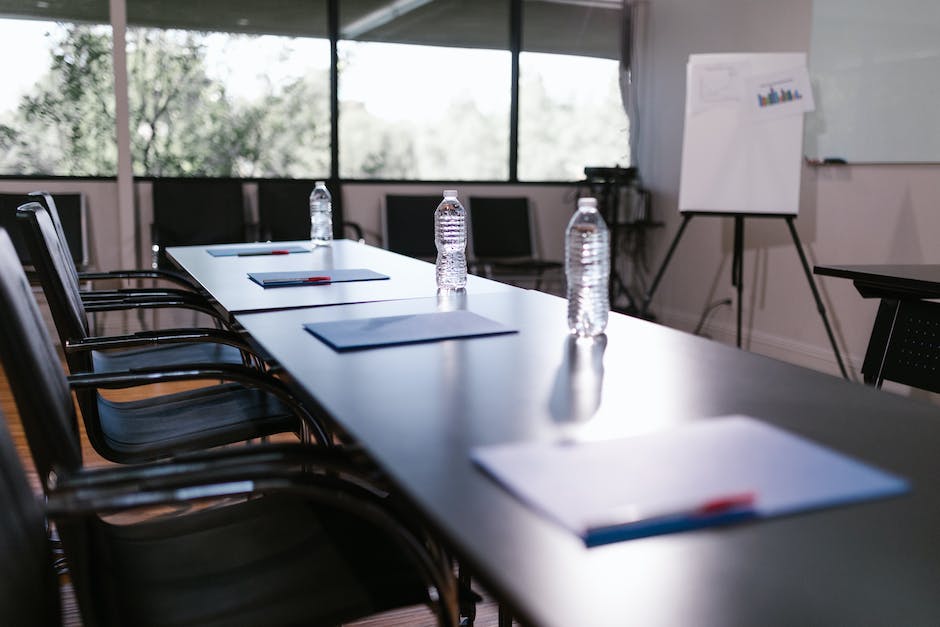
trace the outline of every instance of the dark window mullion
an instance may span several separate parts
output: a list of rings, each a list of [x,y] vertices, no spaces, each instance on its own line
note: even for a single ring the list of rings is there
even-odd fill
[[[510,0],[510,39],[511,65],[511,89],[509,143],[509,182],[518,182],[518,142],[519,120],[519,57],[522,41],[522,0]]]
[[[339,0],[327,0],[328,33],[330,41],[330,88],[331,92],[330,107],[331,141],[330,150],[330,179],[337,182],[339,178],[339,113],[338,90],[338,53],[337,49],[339,34]]]
[[[343,196],[339,174],[339,113],[338,90],[338,52],[337,48],[339,36],[339,0],[327,0],[328,33],[330,41],[330,122],[331,128],[330,151],[330,167],[329,188],[332,192],[332,205],[334,220],[334,236],[343,237],[344,212],[343,207]]]

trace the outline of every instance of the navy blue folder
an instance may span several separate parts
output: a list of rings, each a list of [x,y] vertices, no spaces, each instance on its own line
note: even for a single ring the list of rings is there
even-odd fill
[[[215,257],[240,256],[259,256],[289,254],[300,253],[309,253],[310,250],[298,245],[274,245],[260,247],[256,246],[215,248],[209,248],[206,252]]]
[[[335,321],[304,324],[305,329],[338,351],[361,349],[442,340],[514,333],[518,330],[467,311],[451,311],[373,318]]]
[[[389,277],[368,269],[315,269],[309,270],[278,272],[262,272],[248,273],[248,277],[253,281],[266,288],[273,287],[283,287],[313,285],[327,285],[332,283],[362,281],[387,280]]]

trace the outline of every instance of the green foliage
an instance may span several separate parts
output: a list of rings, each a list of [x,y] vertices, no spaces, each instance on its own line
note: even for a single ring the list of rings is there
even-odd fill
[[[320,177],[329,170],[329,118],[328,75],[323,71],[277,89],[272,86],[249,102],[230,99],[223,83],[208,76],[203,33],[150,29],[130,29],[127,38],[128,91],[133,169],[136,175],[230,177]],[[72,24],[66,27],[53,48],[49,71],[39,79],[32,93],[25,96],[10,123],[0,126],[0,172],[19,174],[114,175],[116,171],[115,113],[110,29]]]
[[[73,25],[65,29],[63,37],[53,46],[49,72],[38,79],[33,91],[23,97],[13,120],[0,134],[0,141],[4,154],[0,161],[0,171],[16,173],[51,173],[67,175],[90,175],[113,174],[116,168],[116,156],[111,38],[103,28]]]
[[[206,34],[190,31],[133,28],[127,32],[128,97],[133,172],[141,176],[276,177],[312,178],[326,175],[330,166],[329,76],[325,70],[311,72],[279,86],[267,81],[251,99],[233,98],[207,68]],[[37,79],[34,89],[22,99],[14,114],[0,121],[0,174],[115,175],[117,162],[112,37],[107,26],[61,25],[51,49],[49,70]],[[363,102],[342,101],[340,120],[340,175],[347,178],[501,180],[508,178],[509,126],[508,113],[484,114],[471,99],[454,101],[439,119],[391,122],[372,115]],[[620,105],[615,76],[603,92],[579,102],[554,101],[537,75],[520,86],[519,176],[524,180],[579,180],[586,165],[628,164],[628,123]],[[231,34],[232,40],[252,36]]]

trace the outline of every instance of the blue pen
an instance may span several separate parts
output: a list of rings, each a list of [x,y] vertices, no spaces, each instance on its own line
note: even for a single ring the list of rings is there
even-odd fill
[[[708,499],[695,507],[648,514],[637,514],[635,506],[627,509],[633,514],[621,517],[611,516],[600,522],[588,525],[585,542],[590,547],[613,542],[695,529],[722,524],[728,524],[753,518],[757,515],[754,508],[755,496],[751,491]]]

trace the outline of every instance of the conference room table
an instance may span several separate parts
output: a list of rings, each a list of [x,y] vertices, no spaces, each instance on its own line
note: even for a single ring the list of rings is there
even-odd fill
[[[436,290],[435,268],[432,264],[350,240],[336,240],[329,246],[314,246],[308,241],[168,247],[166,251],[169,259],[196,280],[216,302],[220,313],[229,317],[240,312],[308,307],[421,297]],[[326,285],[265,288],[250,279],[247,273],[310,271],[315,276],[336,269],[367,269],[389,277],[382,280],[339,282]],[[511,290],[510,286],[471,274],[466,288],[469,293]],[[301,249],[305,251],[286,254],[226,255],[216,256],[208,252],[239,251],[248,252]]]
[[[233,314],[250,338],[278,361],[289,384],[357,441],[488,591],[524,624],[548,626],[940,625],[940,408],[750,353],[635,318],[612,313],[605,336],[580,343],[567,335],[565,299],[517,288],[491,292],[470,292],[455,300],[430,292],[416,298]],[[676,429],[732,414],[747,415],[909,480],[912,489],[905,495],[733,525],[655,536],[588,548],[581,538],[516,498],[475,465],[470,456],[478,446],[525,442],[590,442]],[[308,323],[437,312],[462,308],[517,330],[510,334],[338,352],[304,329]],[[598,478],[585,478],[586,491]]]
[[[883,380],[889,380],[940,393],[940,379],[937,375],[937,366],[940,361],[940,338],[936,337],[940,329],[940,303],[932,302],[940,298],[940,264],[882,264],[878,265],[818,265],[814,267],[814,274],[851,280],[862,298],[880,300],[861,371],[865,382],[879,387]]]

